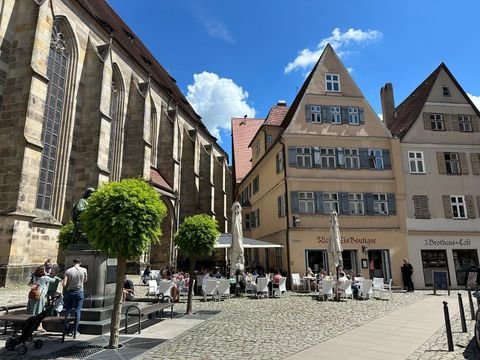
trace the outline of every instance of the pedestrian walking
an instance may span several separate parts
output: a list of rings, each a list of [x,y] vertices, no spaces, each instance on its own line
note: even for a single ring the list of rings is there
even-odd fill
[[[412,280],[413,268],[413,267],[409,262],[407,258],[403,258],[403,264],[401,268],[402,276],[404,285],[404,289],[408,292],[413,292],[414,290],[414,285]]]
[[[64,288],[66,290],[65,309],[67,313],[74,307],[76,311],[76,316],[75,331],[78,335],[78,325],[80,320],[84,297],[84,285],[87,281],[87,270],[79,265],[81,265],[81,261],[78,257],[73,260],[73,266],[65,272],[65,276],[62,283]]]

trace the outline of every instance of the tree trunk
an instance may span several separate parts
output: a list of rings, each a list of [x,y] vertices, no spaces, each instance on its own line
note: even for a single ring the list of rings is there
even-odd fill
[[[125,279],[126,267],[127,263],[126,258],[119,256],[117,259],[117,277],[115,294],[113,311],[111,319],[110,334],[110,339],[109,343],[108,348],[113,349],[118,348],[119,340],[120,323],[121,319],[122,297],[124,283]]]
[[[186,312],[187,316],[192,314],[192,310],[193,290],[193,285],[195,277],[195,260],[196,259],[192,258],[192,263],[190,273],[190,277],[188,293],[187,306]]]

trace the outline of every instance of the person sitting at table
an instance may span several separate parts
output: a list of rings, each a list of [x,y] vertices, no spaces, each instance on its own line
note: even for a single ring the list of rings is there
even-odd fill
[[[124,302],[126,300],[134,300],[134,285],[132,281],[125,276],[125,281],[124,281],[122,297],[122,302]]]
[[[307,267],[307,269],[305,275],[307,277],[312,278],[314,279],[306,279],[306,281],[309,281],[309,288],[315,290],[313,291],[317,291],[317,287],[316,276],[310,267]]]

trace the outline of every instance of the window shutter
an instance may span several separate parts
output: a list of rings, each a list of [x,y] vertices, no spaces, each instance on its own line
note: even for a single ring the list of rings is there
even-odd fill
[[[446,174],[446,169],[445,156],[443,152],[438,152],[436,153],[438,166],[439,174]]]
[[[360,168],[369,168],[368,149],[364,148],[360,148],[359,150],[360,164]]]
[[[348,193],[346,192],[342,192],[338,195],[340,195],[341,209],[341,213],[344,215],[350,215],[349,202],[348,197]]]
[[[417,219],[427,219],[431,218],[431,216],[429,210],[428,201],[428,197],[425,195],[413,195],[414,211],[414,217]]]
[[[346,107],[341,107],[341,112],[342,124],[349,124],[348,112],[348,108]]]
[[[382,151],[383,159],[384,169],[391,169],[391,162],[390,155],[390,151],[386,149],[383,149]]]
[[[279,153],[277,153],[275,158],[276,168],[276,173],[278,174],[280,170],[279,169]]]
[[[395,194],[393,193],[387,193],[387,197],[388,211],[389,215],[395,215],[396,213],[396,207]]]
[[[359,122],[361,125],[365,124],[364,112],[363,108],[359,108]]]
[[[477,195],[477,204],[479,213],[480,215],[480,195]]]
[[[475,175],[480,175],[480,153],[472,153],[470,154],[472,166],[472,173]]]
[[[476,216],[474,201],[474,197],[471,195],[466,195],[465,198],[467,210],[467,217],[470,219],[475,218]]]
[[[324,122],[331,123],[330,110],[328,106],[322,106],[321,110],[322,116],[322,122]]]
[[[444,195],[442,196],[443,200],[444,210],[445,214],[445,218],[450,219],[454,218],[453,217],[453,214],[451,204],[451,200],[450,195]]]
[[[305,106],[306,120],[307,122],[311,122],[312,118],[312,114],[311,109],[312,105],[307,105]]]
[[[364,198],[366,211],[367,215],[374,215],[373,197],[373,193],[365,193],[365,194]]]
[[[290,167],[296,167],[297,165],[296,157],[297,151],[296,147],[289,147],[288,150],[288,162]]]
[[[452,127],[453,131],[460,131],[459,121],[458,119],[458,115],[451,114],[452,120]]]
[[[323,196],[323,192],[315,192],[315,212],[318,214],[324,214],[324,205]]]
[[[277,197],[277,216],[280,217],[281,217],[281,196]]]
[[[313,167],[320,168],[321,168],[320,151],[320,147],[313,147],[313,163],[312,161]]]
[[[291,210],[293,214],[299,214],[299,205],[298,196],[298,192],[296,192],[292,191],[291,193],[290,191],[290,198]]]
[[[424,128],[427,130],[431,130],[431,126],[430,113],[423,112],[424,122]]]
[[[459,155],[460,164],[461,172],[462,175],[468,175],[469,173],[468,161],[467,158],[466,153],[458,153]]]
[[[475,132],[480,132],[480,119],[479,117],[475,115],[471,115],[470,118],[471,118],[472,126],[472,130]]]
[[[444,120],[445,128],[446,131],[452,131],[453,129],[452,119],[452,115],[450,114],[442,114]]]

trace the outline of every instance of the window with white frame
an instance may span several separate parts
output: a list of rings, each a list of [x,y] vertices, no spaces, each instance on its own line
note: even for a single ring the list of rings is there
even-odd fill
[[[454,220],[455,219],[466,219],[467,217],[466,205],[464,196],[459,196],[454,195],[450,196],[452,212]]]
[[[373,202],[374,214],[383,215],[388,215],[388,207],[387,194],[383,193],[374,193],[373,196]]]
[[[321,167],[324,168],[335,168],[336,166],[335,152],[335,148],[321,148],[320,151],[320,157]]]
[[[348,193],[349,208],[350,214],[355,215],[363,215],[364,213],[364,207],[363,194],[361,193]]]
[[[337,106],[331,106],[330,109],[331,119],[331,123],[334,124],[341,124],[341,107]]]
[[[299,207],[299,211],[300,213],[309,214],[313,214],[315,213],[314,194],[313,192],[299,192],[298,195]]]
[[[446,173],[450,175],[460,175],[461,173],[461,169],[460,164],[459,157],[458,153],[444,153],[445,163],[446,169]]]
[[[330,213],[333,211],[339,212],[339,210],[338,193],[334,193],[326,192],[323,194],[324,206],[324,213]]]
[[[359,125],[360,121],[359,112],[359,108],[357,107],[348,107],[348,114],[349,124],[352,125]]]
[[[445,129],[444,124],[443,114],[432,113],[431,115],[430,113],[431,130],[434,130],[441,131]]]
[[[414,174],[418,174],[419,173],[424,174],[425,172],[424,163],[423,152],[419,152],[409,151],[408,154],[409,165],[410,173]]]
[[[462,132],[471,132],[472,130],[472,125],[470,116],[466,115],[458,115],[459,130]]]
[[[282,194],[277,198],[278,214],[279,217],[283,217],[286,216],[286,207],[285,194]]]
[[[325,74],[326,91],[335,92],[339,92],[341,91],[340,82],[340,75],[338,74],[327,74],[329,73]]]
[[[345,148],[344,151],[345,164],[345,168],[349,168],[352,169],[356,168],[360,168],[360,164],[359,149],[353,148]]]
[[[321,107],[319,106],[311,106],[310,112],[311,114],[311,122],[321,123],[322,121],[321,111]]]
[[[383,161],[383,153],[381,149],[368,149],[368,153],[369,167],[373,169],[382,169],[384,168]]]
[[[312,164],[311,163],[312,159],[311,158],[311,148],[309,147],[297,147],[297,156],[296,154],[297,166],[299,168],[311,168]]]

